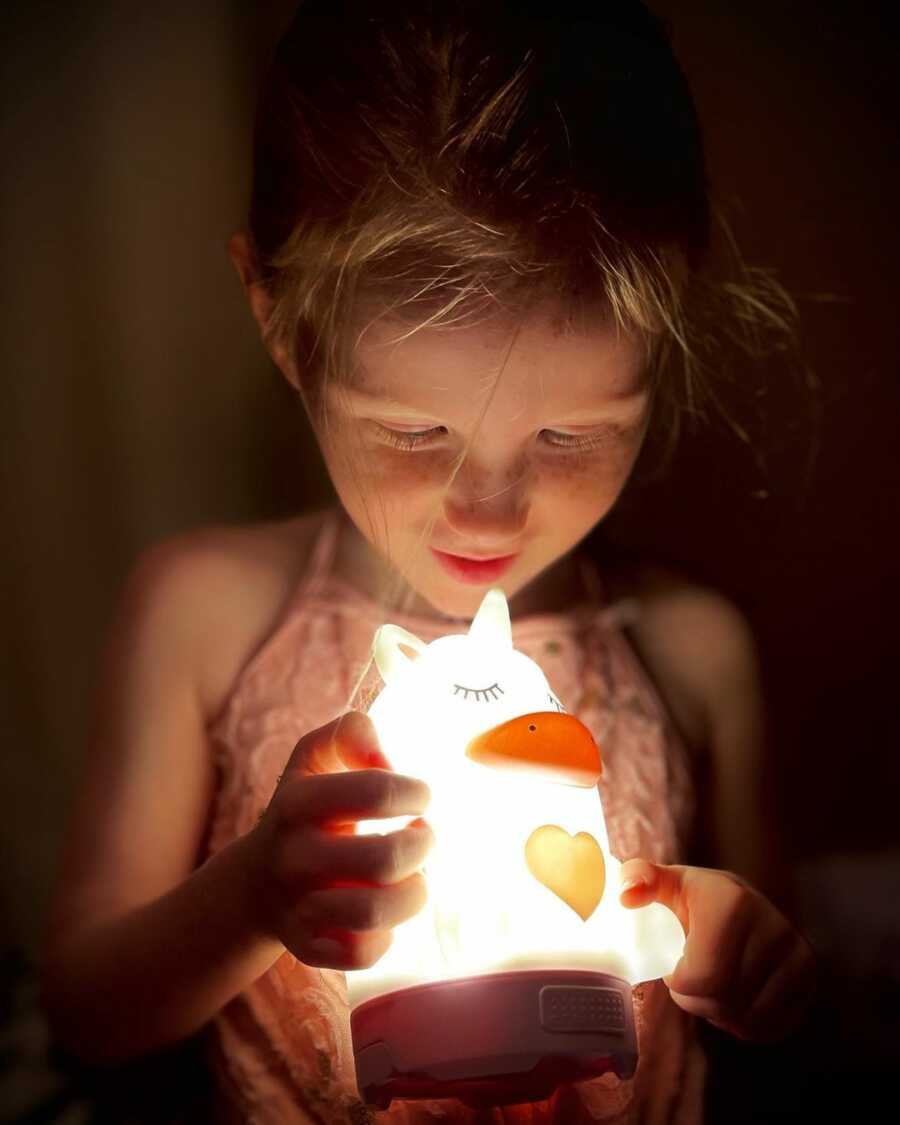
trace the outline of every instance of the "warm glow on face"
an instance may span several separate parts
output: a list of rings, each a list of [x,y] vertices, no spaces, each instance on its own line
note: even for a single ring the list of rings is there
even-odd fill
[[[346,974],[351,1005],[399,987],[455,977],[523,968],[587,968],[616,974],[634,984],[669,974],[683,953],[684,933],[675,915],[659,903],[629,911],[619,903],[619,861],[611,855],[596,781],[602,769],[601,755],[586,727],[565,711],[536,663],[512,647],[509,613],[504,592],[496,588],[487,592],[467,634],[447,635],[428,644],[397,626],[385,625],[376,632],[373,655],[386,685],[368,711],[395,771],[422,778],[432,789],[432,801],[425,813],[437,840],[424,868],[429,898],[424,910],[395,929],[393,945],[373,967]],[[387,832],[406,825],[408,818],[360,822],[359,832]]]
[[[552,305],[521,318],[492,315],[474,324],[427,325],[410,332],[410,325],[383,315],[361,321],[352,373],[328,387],[329,426],[317,429],[323,456],[344,510],[377,559],[387,561],[391,578],[399,573],[420,601],[414,612],[472,618],[487,587],[466,585],[445,571],[428,548],[468,556],[519,554],[502,583],[510,601],[569,553],[612,508],[624,487],[640,450],[652,400],[641,343],[594,314],[575,332],[561,332]]]

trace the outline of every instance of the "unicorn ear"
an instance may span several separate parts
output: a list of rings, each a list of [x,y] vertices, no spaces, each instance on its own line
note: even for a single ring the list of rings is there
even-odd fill
[[[391,683],[407,668],[414,662],[399,648],[401,644],[419,653],[424,652],[427,646],[419,637],[396,625],[388,624],[378,627],[373,640],[373,653],[376,664],[385,684]]]
[[[486,593],[469,629],[469,635],[480,645],[504,648],[512,648],[511,626],[507,600],[501,588],[492,588]]]

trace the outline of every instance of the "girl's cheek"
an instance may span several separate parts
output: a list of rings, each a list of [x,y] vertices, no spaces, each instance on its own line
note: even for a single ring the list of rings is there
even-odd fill
[[[575,453],[546,459],[540,464],[539,474],[541,479],[554,485],[597,493],[599,487],[618,492],[627,478],[640,447],[631,441],[617,440],[606,445],[601,450],[583,454]]]
[[[376,481],[385,486],[416,481],[440,472],[446,477],[452,469],[452,460],[445,451],[432,451],[424,450],[412,452],[393,448],[371,438],[364,428],[347,427],[340,435],[339,440],[323,444],[323,452],[330,463],[342,467],[347,472],[352,465],[353,472],[369,483]]]
[[[533,498],[543,510],[557,513],[559,519],[594,521],[606,513],[614,502],[620,491],[620,476],[602,467],[597,467],[590,473],[573,469],[545,472],[540,481],[535,482]]]
[[[453,472],[453,459],[444,452],[419,451],[412,453],[400,450],[380,449],[366,454],[367,471],[371,472],[371,478],[384,487],[406,489],[413,486],[418,490],[444,486]]]
[[[552,463],[542,465],[536,474],[532,486],[533,500],[539,503],[543,511],[551,511],[572,521],[593,523],[607,514],[624,488],[638,452],[630,443],[620,442],[613,448],[605,448],[600,452],[589,455],[560,458]]]

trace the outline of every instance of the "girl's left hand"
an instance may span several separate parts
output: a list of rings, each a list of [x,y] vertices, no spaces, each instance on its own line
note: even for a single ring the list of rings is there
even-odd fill
[[[686,1011],[700,1017],[738,1038],[773,1043],[798,1028],[808,1010],[817,978],[817,958],[808,942],[763,894],[729,872],[691,866],[654,864],[637,858],[622,864],[620,900],[627,908],[639,908],[656,901],[670,908],[679,919],[687,937],[683,954],[670,976],[663,978],[675,1003]],[[631,887],[627,885],[633,878],[642,881]]]

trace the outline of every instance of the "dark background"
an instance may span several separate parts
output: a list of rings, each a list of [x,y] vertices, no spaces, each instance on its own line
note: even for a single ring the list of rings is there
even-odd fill
[[[49,1104],[69,1105],[67,1079],[47,1068],[29,973],[58,854],[63,817],[83,752],[94,661],[123,574],[146,543],[198,523],[255,519],[320,504],[328,486],[299,410],[262,350],[224,246],[243,219],[248,183],[254,82],[294,4],[235,1],[126,5],[110,2],[68,6],[38,2],[4,7],[0,237],[3,261],[0,408],[3,519],[2,608],[6,639],[0,678],[0,790],[7,796],[0,831],[0,942],[7,980],[0,1119],[51,1120]],[[750,616],[760,642],[775,736],[769,768],[805,926],[835,968],[834,1023],[828,1032],[828,1082],[807,1057],[804,1084],[795,1079],[796,1050],[759,1056],[759,1068],[785,1084],[776,1105],[827,1112],[852,1105],[896,1062],[900,1030],[900,787],[895,718],[898,624],[898,297],[897,20],[886,4],[661,2],[704,123],[712,182],[749,264],[773,269],[801,308],[803,375],[776,356],[733,395],[754,443],[748,447],[720,423],[686,441],[665,481],[631,489],[615,514],[616,534],[731,594]],[[715,1044],[727,1093],[746,1088],[758,1057]]]

